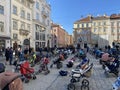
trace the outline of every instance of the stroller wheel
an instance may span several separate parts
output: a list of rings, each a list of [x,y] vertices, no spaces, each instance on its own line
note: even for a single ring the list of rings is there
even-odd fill
[[[81,88],[81,90],[89,90],[89,86],[86,86],[82,85]]]
[[[57,65],[57,69],[63,68],[62,67],[62,62],[60,62],[55,65]]]
[[[89,81],[87,79],[83,79],[82,82],[82,86],[88,87],[89,85]]]
[[[27,83],[29,82],[29,79],[25,78],[24,82]]]
[[[34,74],[33,79],[34,80],[37,78]]]
[[[47,71],[46,70],[44,74],[46,75],[51,72],[48,70]]]
[[[73,83],[69,83],[71,84],[68,84],[67,89],[70,90],[75,90],[75,85]]]
[[[51,69],[53,66],[53,64],[51,64],[50,67]]]

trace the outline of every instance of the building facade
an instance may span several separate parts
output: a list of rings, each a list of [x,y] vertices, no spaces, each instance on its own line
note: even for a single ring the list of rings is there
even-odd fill
[[[112,42],[120,43],[120,14],[113,14],[110,16],[110,20],[111,26],[110,24],[111,28],[111,40],[110,41],[112,45]]]
[[[50,25],[52,26],[51,33],[52,37],[51,38],[51,46],[54,47],[66,47],[69,43],[69,39],[68,34],[63,27],[57,24],[53,23]]]
[[[92,34],[91,36],[92,40],[91,44],[93,44],[91,45],[98,44],[98,47],[104,47],[105,45],[109,45],[110,43],[111,38],[110,35],[110,31],[111,33],[110,29],[111,31],[110,26],[110,17],[106,15],[104,15],[102,16],[93,17],[92,20],[92,32],[91,30]]]
[[[86,17],[76,21],[77,22],[74,22],[73,30],[74,28],[73,33],[73,38],[74,36],[73,41],[73,43],[76,44],[80,44],[81,46],[82,47],[84,43],[86,43],[90,44],[91,42],[91,34],[92,24],[92,20],[91,22],[92,18],[90,15]]]
[[[4,0],[0,1],[0,49],[3,48],[11,47],[10,46],[10,8],[9,10],[10,6],[10,0]]]
[[[36,49],[39,47],[51,47],[51,36],[50,31],[51,33],[50,29],[51,31],[51,23],[50,25],[51,21],[50,15],[51,11],[51,6],[45,1],[47,0],[34,0],[35,4],[34,2],[33,15],[33,26],[34,34],[33,32],[34,41],[34,45]]]
[[[30,47],[28,46],[33,46],[33,42],[32,44],[33,39],[32,34],[33,34],[32,23],[32,12],[33,4],[34,4],[33,0],[11,0],[11,36],[10,34],[11,38],[11,47],[12,45],[14,49],[17,48],[17,45],[27,46]]]
[[[109,16],[108,16],[104,14],[105,15],[93,17],[93,15],[90,20],[91,20],[88,26],[90,27],[88,28],[90,32],[91,39],[89,44],[92,46],[96,44],[97,44],[99,45],[97,46],[102,48],[106,46],[107,45],[113,46],[112,45],[113,42],[120,43],[120,14],[113,14]],[[84,34],[83,35],[84,37],[81,36],[82,32],[81,30],[86,30],[86,28],[79,28],[85,26],[84,23],[85,25],[85,20],[89,18],[87,17],[85,18],[84,18],[75,22],[74,25],[73,37],[74,39],[73,38],[74,41],[72,42],[77,43],[82,43],[83,39],[85,42],[86,40],[88,44],[89,40],[86,39],[89,37]]]

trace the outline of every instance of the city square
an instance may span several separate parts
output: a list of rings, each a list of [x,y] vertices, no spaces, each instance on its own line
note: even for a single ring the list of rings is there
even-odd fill
[[[66,66],[67,60],[66,60],[62,62],[64,62],[64,63],[63,67],[60,69],[55,68],[57,67],[50,68],[50,73],[47,75],[43,75],[45,74],[41,73],[37,75],[37,79],[35,80],[30,80],[30,82],[28,83],[23,83],[24,87],[24,90],[67,90],[67,86],[70,82],[71,76],[70,78],[71,68],[67,68]],[[93,69],[92,74],[90,78],[86,78],[89,80],[90,84],[90,90],[112,90],[112,85],[115,81],[117,77],[113,75],[111,75],[108,77],[106,77],[106,76],[103,69],[102,70],[102,66],[99,64],[99,60],[94,58],[94,57],[89,54],[87,54],[89,59],[90,59],[91,64],[93,61]],[[60,76],[59,73],[60,70],[66,70],[70,73],[66,76]],[[80,90],[81,83],[82,77],[79,83],[76,83],[76,90]],[[8,66],[10,65],[6,66],[6,70],[13,70],[14,66]],[[78,63],[77,59],[75,64],[79,64]],[[4,62],[4,59],[3,61],[1,57],[1,62]],[[69,56],[68,60],[71,57],[73,56]],[[37,69],[36,67],[35,69]]]
[[[63,0],[0,0],[0,90],[119,90],[120,84],[120,67],[119,69],[120,61],[120,1],[118,0],[111,1],[107,0],[103,1],[99,0]]]

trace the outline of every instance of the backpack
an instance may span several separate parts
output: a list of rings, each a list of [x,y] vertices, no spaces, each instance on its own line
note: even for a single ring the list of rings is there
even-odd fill
[[[3,63],[0,63],[0,73],[4,72],[5,71],[5,67]]]
[[[59,73],[61,76],[67,76],[68,72],[69,71],[60,70]]]

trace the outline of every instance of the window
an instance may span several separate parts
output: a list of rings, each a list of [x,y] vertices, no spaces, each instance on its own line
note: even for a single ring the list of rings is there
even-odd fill
[[[111,32],[113,33],[114,32],[114,28],[111,28]]]
[[[39,40],[39,32],[36,32],[36,40]]]
[[[107,27],[106,29],[104,26],[103,32],[106,32]]]
[[[114,26],[114,22],[111,22],[111,26]]]
[[[120,28],[118,28],[118,33],[120,33]]]
[[[4,7],[0,5],[0,14],[4,14]]]
[[[17,7],[13,5],[13,14],[16,14],[17,16]]]
[[[98,24],[100,27],[101,23],[101,22],[99,22]]]
[[[31,31],[30,30],[30,24],[27,25],[27,30]]]
[[[103,25],[106,25],[106,22],[103,22]]]
[[[96,32],[96,28],[94,28],[94,32]]]
[[[13,33],[15,34],[13,34],[13,39],[18,39],[18,34]]]
[[[4,22],[0,22],[0,32],[4,32]]]
[[[84,27],[84,24],[82,24],[82,27]]]
[[[27,13],[27,20],[30,20],[30,13]]]
[[[79,28],[79,24],[77,24],[77,28]]]
[[[96,22],[94,22],[94,26],[96,26]]]
[[[47,24],[49,27],[49,20],[47,20]]]
[[[120,22],[117,22],[117,27],[120,27]]]
[[[23,22],[21,22],[21,29],[25,29],[25,23]]]
[[[30,3],[28,2],[27,2],[27,7],[31,8],[30,7]]]
[[[89,27],[89,23],[86,23],[86,27]]]
[[[21,18],[25,18],[25,11],[23,10],[21,10]]]
[[[15,20],[13,20],[13,29],[16,30],[18,29],[18,22]]]
[[[39,2],[36,2],[36,8],[39,9]]]
[[[45,40],[45,34],[42,34],[42,40]]]
[[[25,0],[21,0],[21,3],[25,4]]]
[[[36,19],[39,20],[39,13],[36,13]]]

